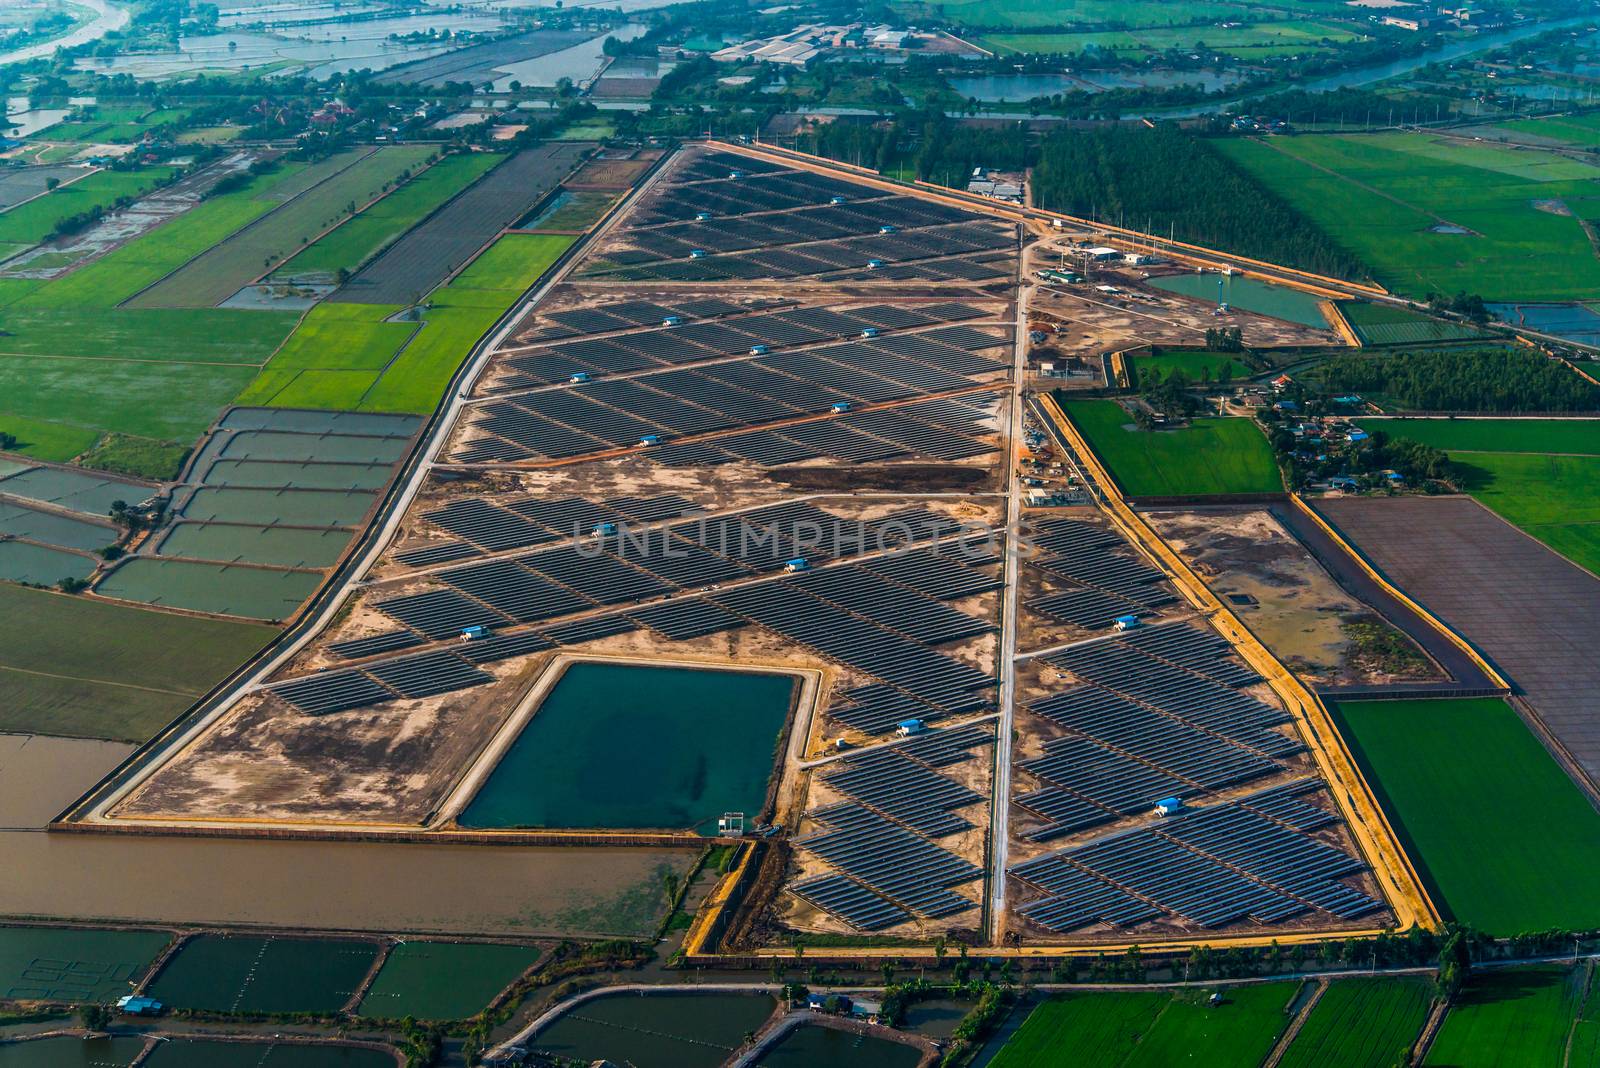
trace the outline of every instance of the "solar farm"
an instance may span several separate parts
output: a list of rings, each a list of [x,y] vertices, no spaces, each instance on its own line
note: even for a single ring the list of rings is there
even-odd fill
[[[454,400],[397,515],[336,608],[231,700],[205,712],[95,804],[94,823],[151,830],[200,819],[237,828],[291,827],[580,845],[697,847],[718,830],[744,834],[750,892],[728,926],[740,948],[784,946],[795,936],[1101,944],[1380,928],[1394,917],[1290,709],[1086,496],[1023,510],[1014,461],[1043,439],[1019,389],[1019,228],[945,204],[742,153],[685,148],[645,178],[575,259],[504,329]],[[416,424],[269,425],[237,408],[191,462],[171,527],[142,558],[317,573],[360,523]],[[791,709],[779,735],[716,719],[739,711],[618,693],[616,668],[781,675],[794,680]],[[600,727],[556,724],[558,682],[610,672]],[[675,799],[652,813],[563,784],[629,774]],[[530,808],[507,773],[556,792]],[[657,705],[683,718],[670,730],[648,719]],[[746,797],[741,813],[709,800]]]

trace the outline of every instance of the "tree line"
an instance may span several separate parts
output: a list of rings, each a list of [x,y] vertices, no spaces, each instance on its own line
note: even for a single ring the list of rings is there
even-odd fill
[[[1328,393],[1379,394],[1402,407],[1413,410],[1495,412],[1570,411],[1600,409],[1600,390],[1563,364],[1531,351],[1498,347],[1402,351],[1340,355],[1329,360],[1314,372],[1314,380]]]
[[[1049,209],[1149,231],[1337,277],[1356,279],[1368,274],[1361,262],[1286,202],[1220,155],[1206,142],[1172,126],[1055,131],[1044,140],[1033,176],[1035,202]]]

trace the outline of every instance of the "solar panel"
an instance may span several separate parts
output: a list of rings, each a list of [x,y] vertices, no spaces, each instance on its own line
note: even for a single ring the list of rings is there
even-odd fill
[[[271,686],[272,692],[303,712],[312,715],[322,715],[351,710],[384,702],[394,698],[394,694],[360,671],[348,670],[328,671]]]
[[[459,656],[445,651],[432,651],[381,662],[367,668],[368,673],[404,698],[422,698],[493,682],[494,677],[471,666]]]
[[[410,630],[396,630],[357,639],[331,643],[329,647],[330,652],[344,659],[357,659],[386,652],[390,652],[422,644],[423,640],[420,636]]]

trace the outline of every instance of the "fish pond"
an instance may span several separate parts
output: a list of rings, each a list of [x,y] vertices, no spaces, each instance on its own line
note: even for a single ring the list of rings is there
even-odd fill
[[[151,1068],[395,1068],[395,1058],[379,1050],[343,1045],[273,1042],[254,1042],[193,1039],[176,1039],[160,1042],[142,1065]]]
[[[292,1012],[337,1013],[348,1003],[377,958],[378,945],[367,941],[216,935],[202,935],[184,944],[156,977],[149,994],[172,1007],[235,1013],[288,1013]]]
[[[530,1048],[586,1065],[599,1059],[646,1068],[714,1068],[724,1063],[749,1033],[759,1030],[772,1013],[775,1002],[766,995],[715,994],[651,994],[608,995],[576,1006],[525,1044]],[[793,1063],[824,1064],[830,1061],[808,1061]]]
[[[834,1028],[812,1025],[801,1025],[787,1034],[757,1062],[761,1068],[809,1068],[816,1065],[827,1065],[831,1068],[914,1068],[921,1061],[921,1051],[914,1046]]]
[[[797,678],[787,674],[653,666],[585,661],[569,665],[458,819],[463,826],[478,828],[648,828],[713,830],[720,813],[739,810],[751,818],[763,808],[775,761],[775,749],[794,698]]]
[[[359,1013],[364,1016],[397,1019],[411,1016],[419,1019],[440,1021],[463,1019],[479,1013],[501,992],[536,962],[541,953],[534,947],[492,944],[408,941],[393,947],[361,1004]]]
[[[1191,298],[1226,303],[1231,307],[1320,329],[1325,329],[1329,326],[1320,306],[1320,298],[1305,292],[1236,275],[1232,276],[1210,273],[1192,273],[1150,278],[1147,283],[1152,287]]]

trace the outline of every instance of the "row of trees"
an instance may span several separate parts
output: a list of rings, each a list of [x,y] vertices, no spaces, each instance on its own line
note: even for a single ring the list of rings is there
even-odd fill
[[[1334,357],[1316,371],[1316,380],[1329,393],[1381,394],[1404,408],[1416,410],[1496,412],[1565,411],[1600,409],[1600,389],[1572,372],[1566,365],[1529,350],[1490,347],[1470,349],[1427,350],[1353,354]]]
[[[1057,131],[1044,140],[1032,181],[1037,204],[1050,209],[1172,235],[1185,240],[1343,278],[1361,278],[1367,273],[1360,261],[1275,194],[1220,155],[1210,144],[1168,124],[1151,129],[1139,127]]]

